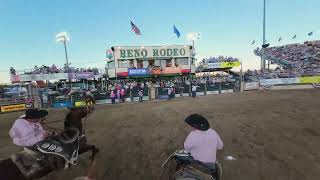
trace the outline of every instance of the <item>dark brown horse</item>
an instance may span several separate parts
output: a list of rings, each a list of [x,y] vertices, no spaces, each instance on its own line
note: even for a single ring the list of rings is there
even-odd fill
[[[70,108],[70,112],[67,115],[64,123],[65,129],[70,128],[75,128],[79,130],[79,154],[82,154],[89,151],[92,151],[91,158],[92,161],[98,151],[98,149],[93,145],[91,145],[87,144],[87,142],[85,134],[85,130],[83,126],[82,119],[86,119],[87,115],[91,113],[93,111],[93,107],[91,106],[87,106],[89,107],[74,108]],[[8,159],[0,160],[0,180],[28,180],[19,169],[16,165],[11,159],[12,158],[6,158]],[[45,176],[51,172],[52,172],[57,169],[52,167],[54,166],[48,166],[40,172],[36,177],[30,178],[28,179],[37,179],[41,177]],[[61,157],[60,160],[61,162]]]

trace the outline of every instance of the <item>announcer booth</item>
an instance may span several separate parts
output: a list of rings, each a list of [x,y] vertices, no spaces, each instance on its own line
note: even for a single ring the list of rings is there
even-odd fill
[[[133,77],[138,76],[155,77],[163,75],[176,74],[186,74],[195,73],[195,66],[193,61],[192,52],[192,46],[186,45],[174,45],[170,46],[115,46],[111,48],[113,54],[113,58],[108,62],[107,70],[107,74],[109,78],[120,78]]]
[[[178,76],[189,76],[195,73],[195,64],[193,54],[193,47],[189,45],[172,45],[168,46],[117,46],[111,47],[111,51],[112,55],[108,62],[107,69],[107,75],[109,79],[135,79],[142,78],[151,80],[156,78],[157,79],[172,78]],[[162,95],[158,93],[168,94],[163,90],[159,90],[159,88],[155,91],[158,92],[154,97],[153,89],[150,89],[150,95],[151,99],[156,98],[160,95]],[[137,90],[132,93],[135,98],[138,94],[138,90]],[[144,95],[149,94],[148,90],[145,90]]]

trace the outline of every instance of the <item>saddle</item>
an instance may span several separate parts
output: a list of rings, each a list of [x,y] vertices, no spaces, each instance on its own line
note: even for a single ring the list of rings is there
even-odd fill
[[[78,155],[79,147],[79,131],[74,128],[70,128],[61,134],[57,136],[47,138],[31,147],[24,147],[24,150],[11,156],[13,162],[19,169],[24,176],[28,178],[35,177],[43,171],[51,168],[59,168],[59,166],[52,167],[52,163],[57,163],[58,159],[64,158],[65,162],[74,165],[76,165]],[[62,157],[57,159],[56,156]]]
[[[173,156],[177,164],[176,175],[177,177],[184,178],[205,179],[213,179],[218,180],[220,179],[219,164],[218,162],[214,163],[204,163],[196,160],[192,157],[190,153],[187,152],[182,150],[183,151],[177,151]]]

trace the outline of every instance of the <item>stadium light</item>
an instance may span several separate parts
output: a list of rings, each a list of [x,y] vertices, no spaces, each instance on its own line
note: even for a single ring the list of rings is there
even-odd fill
[[[265,46],[266,38],[266,0],[263,0],[263,42],[262,46]],[[265,58],[263,57],[261,57],[261,70],[264,71],[265,71],[266,67],[266,65]]]
[[[66,45],[70,40],[69,34],[66,32],[61,32],[57,34],[56,37],[56,41],[64,44],[65,53],[66,61],[66,66],[68,70],[69,68],[69,63],[67,51],[67,45]]]

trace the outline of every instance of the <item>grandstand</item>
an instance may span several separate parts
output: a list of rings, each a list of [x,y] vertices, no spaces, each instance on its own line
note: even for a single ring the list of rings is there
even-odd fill
[[[295,77],[299,76],[312,75],[320,75],[320,40],[316,41],[307,41],[302,44],[297,43],[295,44],[290,44],[276,47],[272,47],[259,49],[259,48],[254,51],[255,55],[259,56],[271,61],[272,64],[276,64],[280,66],[273,72],[273,73],[278,75],[282,77],[290,77],[294,76]]]

